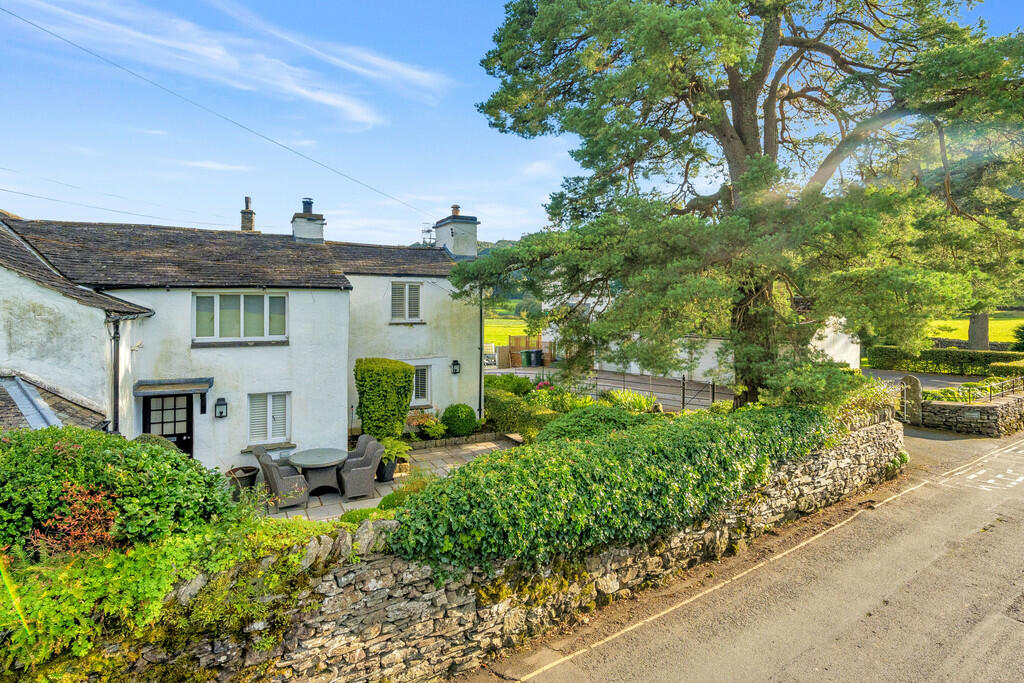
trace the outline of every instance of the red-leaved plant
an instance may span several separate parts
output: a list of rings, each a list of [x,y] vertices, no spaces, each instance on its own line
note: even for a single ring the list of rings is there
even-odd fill
[[[43,522],[42,529],[34,529],[29,542],[41,552],[52,553],[76,553],[91,549],[109,548],[115,545],[112,530],[117,514],[106,491],[91,491],[82,485],[70,482],[64,482],[61,499],[67,506],[67,510]]]

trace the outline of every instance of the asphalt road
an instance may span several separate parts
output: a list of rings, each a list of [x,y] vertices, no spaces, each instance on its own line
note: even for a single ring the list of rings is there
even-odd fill
[[[894,381],[899,381],[908,374],[913,374],[921,381],[923,390],[934,390],[957,386],[966,382],[976,382],[986,378],[981,376],[923,373],[916,372],[910,373],[899,371],[879,370],[866,368],[862,371],[866,375],[885,380]]]
[[[542,681],[1024,681],[1024,436],[1000,440],[962,437],[926,430],[907,430],[907,448],[912,457],[908,473],[897,480],[762,537],[740,555],[690,570],[680,581],[602,610],[588,623],[554,635],[462,678],[469,681],[525,680]]]

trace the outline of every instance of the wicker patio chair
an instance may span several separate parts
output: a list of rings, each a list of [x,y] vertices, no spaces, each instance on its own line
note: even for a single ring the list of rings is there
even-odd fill
[[[277,508],[288,507],[307,503],[309,499],[308,485],[305,478],[293,467],[276,463],[266,450],[257,446],[253,451],[263,472],[266,483],[275,499]]]
[[[361,458],[348,458],[338,471],[346,501],[356,497],[371,495],[375,494],[374,481],[377,467],[385,450],[384,446],[375,440],[366,445],[366,450]]]

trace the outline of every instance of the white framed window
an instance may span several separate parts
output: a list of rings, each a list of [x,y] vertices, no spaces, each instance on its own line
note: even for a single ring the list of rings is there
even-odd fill
[[[422,283],[391,282],[391,320],[396,321],[421,321],[421,293]]]
[[[251,394],[248,397],[249,419],[249,444],[255,444],[285,442],[290,440],[290,393],[286,392]]]
[[[412,401],[412,405],[425,405],[430,404],[430,366],[415,366]]]
[[[214,340],[235,341],[261,339],[270,340],[287,340],[287,294],[239,293],[194,293],[193,298],[193,316],[192,335],[194,340]]]

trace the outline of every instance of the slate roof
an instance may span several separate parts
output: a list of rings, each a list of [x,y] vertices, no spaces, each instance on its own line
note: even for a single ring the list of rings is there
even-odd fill
[[[97,428],[104,423],[105,417],[97,412],[51,392],[22,378],[23,385],[29,388],[31,399],[46,405],[62,425],[73,425],[93,429]],[[0,429],[17,429],[31,427],[29,421],[9,392],[13,377],[0,377]]]
[[[80,287],[48,266],[17,236],[0,227],[0,265],[31,279],[41,285],[71,298],[85,305],[122,315],[146,314],[151,312],[147,308],[126,302],[117,298]]]
[[[0,386],[0,430],[5,429],[14,429],[27,428],[29,424],[12,398],[2,386]]]
[[[4,223],[27,241],[72,282],[98,288],[199,287],[227,287],[352,288],[344,273],[446,277],[454,262],[444,249],[428,247],[400,247],[333,242],[314,244],[295,242],[290,235],[129,224],[115,224],[3,219]]]
[[[336,261],[350,274],[425,276],[447,277],[455,262],[445,249],[432,247],[373,245],[327,241],[327,245]]]

